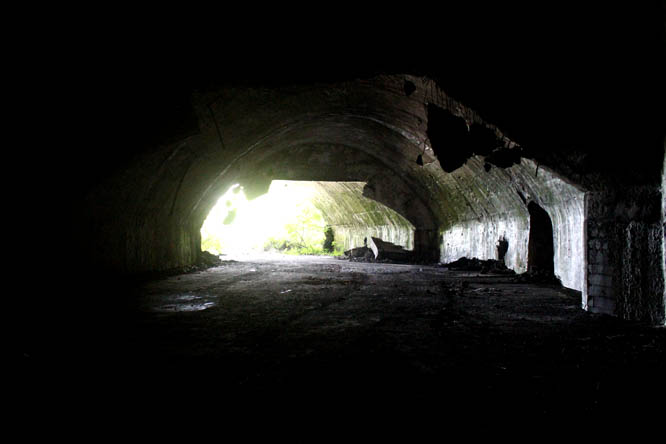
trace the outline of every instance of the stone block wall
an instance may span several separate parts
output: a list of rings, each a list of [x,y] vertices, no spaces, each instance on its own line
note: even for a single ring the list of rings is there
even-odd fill
[[[642,186],[616,190],[588,193],[586,200],[587,217],[586,221],[587,245],[587,280],[584,292],[584,307],[593,312],[616,315],[626,319],[657,323],[664,322],[664,273],[663,256],[664,230],[660,208],[662,199],[661,192],[653,187]]]
[[[586,240],[587,248],[586,263],[587,275],[586,284],[583,290],[583,308],[592,312],[613,313],[615,309],[615,298],[613,290],[613,268],[611,264],[611,255],[609,245],[611,237],[610,228],[608,224],[594,217],[590,218],[589,213],[586,222]],[[589,208],[591,196],[589,194],[586,199],[586,207]]]

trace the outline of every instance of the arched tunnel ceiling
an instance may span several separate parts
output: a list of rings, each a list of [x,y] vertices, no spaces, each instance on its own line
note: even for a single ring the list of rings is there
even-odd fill
[[[522,148],[472,110],[449,96],[431,78],[408,75],[381,75],[369,79],[284,87],[231,86],[193,94],[192,105],[196,128],[170,143],[162,144],[135,157],[132,163],[90,194],[88,201],[93,211],[87,215],[94,230],[92,243],[102,267],[109,266],[127,271],[174,267],[194,261],[199,253],[198,230],[220,195],[233,184],[241,183],[250,198],[265,192],[273,179],[367,182],[362,195],[384,204],[406,218],[417,230],[415,248],[420,256],[436,260],[439,256],[439,234],[460,222],[504,214],[521,215],[525,211],[518,195],[514,176],[494,172],[520,164]]]
[[[462,137],[471,137],[480,127],[492,136],[482,151],[514,151],[520,149],[496,128],[486,123],[473,111],[449,97],[431,79],[400,75],[331,84],[314,84],[306,87],[266,88],[247,87],[221,89],[194,97],[194,105],[200,126],[198,135],[188,138],[182,146],[175,143],[165,162],[178,158],[180,152],[192,153],[193,158],[183,157],[179,175],[166,179],[172,183],[164,197],[185,224],[200,224],[222,191],[234,183],[242,183],[251,196],[266,191],[272,179],[366,181],[366,195],[396,210],[418,228],[435,231],[443,226],[444,221],[457,219],[449,213],[462,209],[449,206],[445,196],[458,194],[457,188],[446,186],[442,179],[446,176],[430,145],[429,135],[433,126],[433,108],[474,129],[468,136],[465,129]],[[444,161],[464,150],[459,145],[461,138],[446,127],[443,136],[438,136],[439,158]],[[413,87],[408,93],[405,87],[406,83]],[[458,162],[451,170],[459,168],[463,162]],[[465,154],[472,157],[474,149]]]
[[[582,179],[598,171],[627,172],[627,166],[638,169],[637,180],[644,178],[640,156],[608,156],[609,149],[632,146],[633,152],[649,157],[663,145],[664,47],[663,7],[656,0],[628,6],[603,3],[560,2],[556,5],[482,4],[471,3],[446,5],[435,14],[410,11],[418,19],[404,20],[403,13],[377,21],[379,11],[334,12],[308,20],[277,13],[266,21],[253,14],[232,15],[238,28],[200,22],[205,19],[198,13],[189,30],[182,16],[175,23],[154,29],[144,21],[125,29],[122,35],[100,27],[99,34],[85,32],[91,51],[79,51],[80,45],[60,45],[58,52],[62,76],[55,76],[52,89],[60,92],[52,103],[60,109],[66,104],[67,119],[77,137],[68,137],[68,154],[45,151],[44,175],[57,178],[68,193],[78,196],[86,189],[129,163],[136,152],[189,135],[197,125],[190,103],[191,92],[231,85],[262,86],[308,85],[317,82],[335,83],[384,74],[408,74],[431,77],[451,96],[468,106],[531,152],[529,156],[560,170],[565,176]],[[52,174],[46,164],[54,164],[70,173],[63,176]]]
[[[419,196],[417,186],[408,180],[395,164],[388,163],[386,159],[381,159],[370,153],[343,145],[329,144],[292,145],[286,150],[279,150],[244,169],[244,176],[251,184],[258,174],[264,173],[265,183],[270,179],[302,180],[340,182],[354,181],[367,183],[363,191],[364,195],[386,204],[405,218],[413,221],[419,228],[435,230],[437,225],[425,196]],[[387,188],[390,190],[390,200],[377,191]]]
[[[410,230],[414,228],[407,220],[383,205],[379,204],[374,201],[363,196],[364,182],[337,182],[320,181],[314,182],[317,192],[314,198],[314,203],[321,211],[326,222],[331,225],[341,225],[361,228],[378,225],[392,225]]]

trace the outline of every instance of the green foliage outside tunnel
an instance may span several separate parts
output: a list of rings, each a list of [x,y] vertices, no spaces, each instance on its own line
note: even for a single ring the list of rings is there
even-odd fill
[[[268,238],[264,245],[264,251],[276,251],[288,254],[309,255],[323,255],[330,254],[337,255],[342,254],[342,246],[337,245],[335,241],[327,241],[327,233],[332,233],[332,229],[325,225],[321,212],[311,204],[302,206],[299,213],[295,215],[295,221],[284,226],[284,232],[279,235]]]
[[[311,197],[312,190],[302,185],[290,187],[282,182],[272,186],[268,193],[251,201],[247,200],[240,186],[235,186],[222,196],[205,221],[201,230],[201,249],[216,255],[253,251],[264,251],[298,255],[341,255],[344,243],[335,241],[333,230],[327,225],[321,212],[312,202]]]

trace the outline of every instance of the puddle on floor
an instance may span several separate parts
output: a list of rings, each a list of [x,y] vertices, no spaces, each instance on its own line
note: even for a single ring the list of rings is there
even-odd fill
[[[190,294],[183,294],[167,297],[168,303],[160,305],[151,306],[149,311],[158,312],[189,312],[202,311],[217,305],[207,297]]]
[[[153,309],[153,311],[162,312],[182,312],[201,311],[212,307],[216,304],[212,302],[206,302],[199,304],[173,304],[160,306]]]

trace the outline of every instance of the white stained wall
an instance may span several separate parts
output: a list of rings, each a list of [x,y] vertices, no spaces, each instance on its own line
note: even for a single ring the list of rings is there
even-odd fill
[[[540,168],[532,161],[523,158],[520,164],[507,170],[507,185],[516,182],[521,183],[527,191],[527,197],[536,201],[550,216],[553,228],[554,264],[555,273],[565,287],[583,291],[585,277],[584,192],[576,187],[567,183],[544,168]],[[510,212],[484,216],[460,221],[442,233],[441,262],[446,263],[465,257],[485,260],[498,258],[496,246],[499,239],[503,237],[508,241],[509,247],[505,257],[505,265],[520,274],[527,270],[529,231],[529,214],[525,205],[524,209],[514,207]]]

